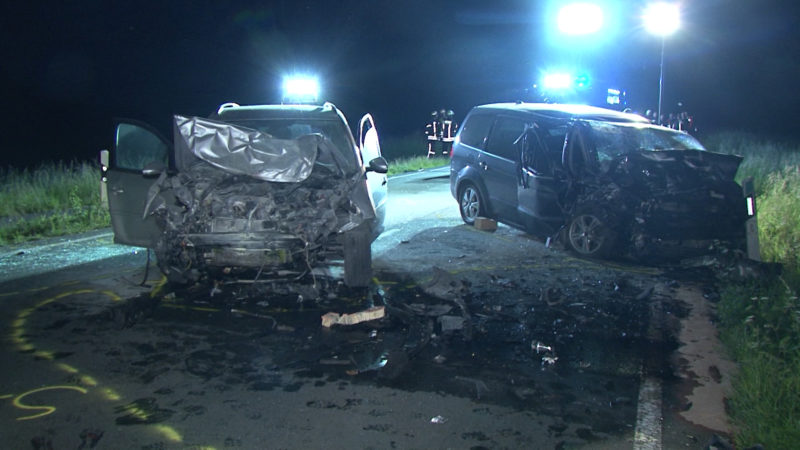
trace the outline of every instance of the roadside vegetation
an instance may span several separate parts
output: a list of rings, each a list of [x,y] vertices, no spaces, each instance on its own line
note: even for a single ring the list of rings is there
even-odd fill
[[[759,444],[768,449],[795,449],[800,438],[800,304],[797,293],[800,288],[800,144],[772,141],[741,133],[726,133],[713,136],[703,143],[711,150],[742,155],[745,159],[738,174],[739,180],[752,176],[756,186],[760,245],[764,261],[782,263],[781,274],[767,275],[745,283],[726,286],[722,293],[719,309],[721,337],[741,369],[734,380],[734,391],[729,403],[730,415],[737,430],[734,437],[737,449]]]
[[[99,170],[96,165],[86,162],[45,164],[33,170],[0,169],[0,245],[18,243],[34,239],[70,234],[109,226],[109,216],[106,208],[101,205],[99,190]]]
[[[427,143],[424,135],[418,134],[413,134],[402,137],[390,137],[383,140],[381,146],[383,154],[389,162],[389,175],[393,175],[449,165],[449,158],[445,157],[427,158]]]

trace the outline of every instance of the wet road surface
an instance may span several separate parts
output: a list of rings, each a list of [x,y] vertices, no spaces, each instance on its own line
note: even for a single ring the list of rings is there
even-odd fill
[[[387,234],[374,244],[376,281],[368,290],[348,290],[334,280],[318,280],[320,289],[275,294],[261,287],[232,285],[204,286],[177,290],[160,284],[154,269],[143,287],[145,254],[127,254],[2,284],[3,371],[0,377],[0,441],[17,448],[167,448],[634,448],[642,374],[674,384],[676,377],[669,361],[678,320],[688,312],[674,294],[680,283],[657,269],[581,261],[505,226],[490,234],[462,225],[444,180],[411,178],[404,183],[390,183],[390,194],[404,201],[410,214],[387,218]],[[350,326],[322,327],[320,317],[327,312],[357,312],[371,306],[384,306],[386,318]],[[707,433],[665,416],[665,432],[672,445],[700,449]]]

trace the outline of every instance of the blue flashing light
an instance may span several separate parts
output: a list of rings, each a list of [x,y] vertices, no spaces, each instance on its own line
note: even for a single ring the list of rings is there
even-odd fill
[[[544,76],[542,82],[542,86],[544,90],[554,91],[557,90],[564,90],[573,88],[574,78],[570,73],[551,73]]]

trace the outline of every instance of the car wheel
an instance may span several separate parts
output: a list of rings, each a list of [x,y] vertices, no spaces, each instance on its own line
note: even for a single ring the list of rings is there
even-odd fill
[[[371,242],[369,233],[363,230],[357,229],[344,233],[344,281],[347,286],[354,287],[363,287],[368,286],[372,278],[371,257]]]
[[[486,209],[480,193],[475,185],[467,182],[461,189],[459,197],[459,206],[461,217],[466,224],[473,225],[477,217],[484,216]]]
[[[608,221],[605,215],[590,209],[581,209],[575,214],[570,219],[565,230],[565,243],[570,249],[581,256],[592,257],[605,257],[610,255],[615,245],[614,239],[614,235],[609,226]]]

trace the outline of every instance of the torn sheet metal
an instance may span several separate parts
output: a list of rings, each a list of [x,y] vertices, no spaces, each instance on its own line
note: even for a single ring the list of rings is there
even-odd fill
[[[318,155],[318,148],[325,138],[318,134],[311,134],[288,140],[275,138],[256,130],[237,126],[204,118],[174,115],[176,165],[180,171],[189,166],[194,159],[198,158],[232,174],[246,175],[260,180],[276,182],[299,182],[305,180],[311,173]]]
[[[164,232],[156,248],[159,264],[193,280],[208,267],[258,269],[261,277],[285,269],[290,269],[293,277],[298,277],[326,259],[328,254],[335,254],[341,246],[335,235],[357,227],[375,211],[358,208],[353,201],[353,179],[344,177],[336,165],[315,165],[311,174],[301,182],[293,183],[271,182],[222,170],[203,160],[195,159],[194,163],[174,176],[161,177],[151,189],[147,212],[155,214]]]

